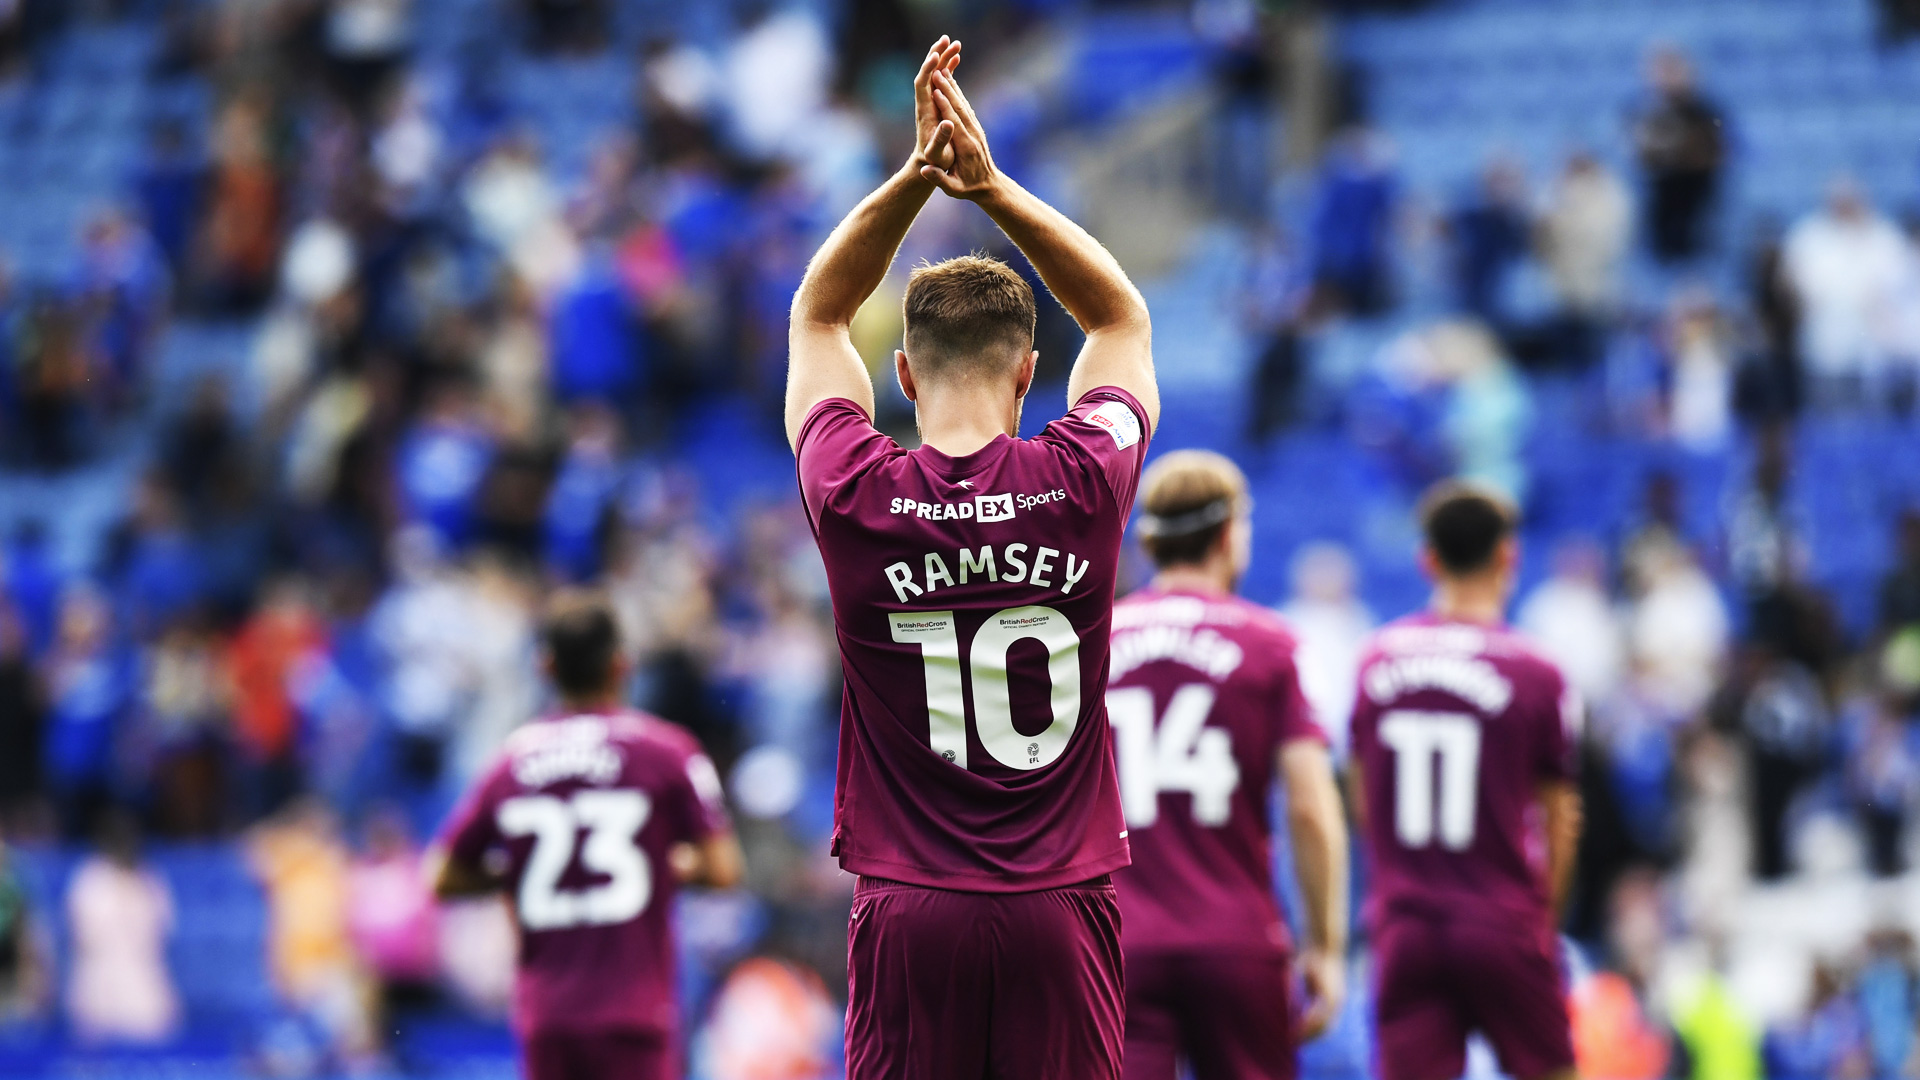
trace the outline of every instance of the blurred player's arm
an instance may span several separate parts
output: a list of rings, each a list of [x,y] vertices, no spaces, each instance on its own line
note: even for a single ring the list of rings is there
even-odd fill
[[[487,895],[503,889],[503,882],[476,863],[458,858],[445,845],[437,844],[428,849],[423,858],[423,871],[433,895],[442,900]]]
[[[1341,798],[1326,745],[1312,738],[1288,741],[1279,751],[1279,767],[1287,788],[1289,834],[1294,855],[1295,873],[1303,896],[1309,943],[1301,958],[1301,970],[1312,999],[1302,1022],[1302,1038],[1313,1038],[1326,1029],[1338,1015],[1344,1000],[1349,903],[1349,861],[1348,836]]]
[[[1091,389],[1112,384],[1131,393],[1148,413],[1144,418],[1151,427],[1158,422],[1159,398],[1152,359],[1150,318],[1145,302],[1112,255],[1080,226],[997,170],[993,162],[982,125],[948,69],[933,72],[931,92],[942,121],[953,123],[951,166],[944,168],[930,162],[920,172],[949,195],[977,203],[1028,258],[1048,288],[1087,336],[1069,378],[1069,403],[1075,403]]]
[[[1565,779],[1541,781],[1536,790],[1536,796],[1542,811],[1547,849],[1546,871],[1551,913],[1556,929],[1560,923],[1570,891],[1583,823],[1583,806],[1577,784]]]
[[[960,45],[943,36],[928,53],[915,80],[917,149],[908,162],[848,214],[815,254],[795,295],[789,324],[789,367],[784,418],[790,443],[797,450],[798,436],[808,414],[821,401],[843,397],[857,403],[872,417],[874,405],[871,377],[852,342],[850,328],[857,311],[883,280],[908,230],[935,188],[920,172],[933,162],[951,162],[950,125],[941,125],[934,116],[928,87],[937,70],[947,72],[958,62]]]
[[[733,888],[742,881],[744,874],[744,855],[735,835],[728,830],[712,834],[700,841],[675,845],[669,852],[669,863],[678,879],[684,884],[721,889]]]

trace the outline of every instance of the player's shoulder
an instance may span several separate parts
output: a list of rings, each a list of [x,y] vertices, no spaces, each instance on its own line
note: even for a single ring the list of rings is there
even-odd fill
[[[1511,678],[1539,685],[1558,695],[1566,684],[1566,679],[1558,663],[1549,657],[1543,648],[1526,634],[1511,628],[1502,628],[1493,638],[1493,646],[1487,654],[1506,670]]]
[[[682,759],[703,753],[696,737],[685,728],[655,715],[639,710],[627,710],[608,718],[610,740],[625,746]]]

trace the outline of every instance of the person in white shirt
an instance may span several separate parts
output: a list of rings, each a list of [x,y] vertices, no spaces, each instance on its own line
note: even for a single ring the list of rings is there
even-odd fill
[[[1803,218],[1788,232],[1782,272],[1802,308],[1801,345],[1816,402],[1828,406],[1876,398],[1907,257],[1905,243],[1897,227],[1873,208],[1860,188],[1847,177],[1833,183],[1825,207]]]

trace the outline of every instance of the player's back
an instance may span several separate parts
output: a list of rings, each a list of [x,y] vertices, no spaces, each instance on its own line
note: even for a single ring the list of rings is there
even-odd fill
[[[1121,540],[1146,441],[1139,404],[1123,391],[1103,387],[1034,439],[999,438],[966,457],[898,447],[849,401],[825,401],[809,415],[797,443],[802,494],[826,565],[845,677],[834,850],[849,872],[925,886],[989,892],[1034,891],[1083,881],[1126,865],[1127,851],[1103,707],[1108,639]]]
[[[1391,624],[1372,637],[1363,655],[1353,727],[1353,749],[1364,780],[1366,832],[1373,866],[1372,909],[1376,917],[1401,912],[1441,918],[1487,921],[1521,920],[1524,925],[1543,927],[1548,903],[1535,810],[1539,784],[1572,776],[1572,732],[1579,710],[1558,670],[1509,630],[1420,614]]]
[[[516,1024],[523,1032],[622,1030],[671,1033],[678,1022],[670,915],[677,882],[667,857],[674,845],[701,840],[725,828],[719,777],[690,734],[664,721],[638,713],[575,716],[538,721],[516,730],[448,825],[448,843],[455,855],[502,872],[520,929],[514,1008]]]
[[[1130,956],[1140,951],[1286,949],[1291,946],[1272,887],[1268,801],[1278,747],[1297,738],[1323,739],[1301,692],[1293,661],[1294,641],[1277,615],[1237,597],[1150,588],[1136,592],[1115,607],[1109,705],[1134,865],[1116,877],[1124,916],[1123,939]]]

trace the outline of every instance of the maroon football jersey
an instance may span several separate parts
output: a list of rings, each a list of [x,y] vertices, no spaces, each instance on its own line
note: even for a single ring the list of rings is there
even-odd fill
[[[633,1030],[672,1034],[678,1025],[674,955],[670,918],[677,882],[666,860],[670,849],[681,842],[697,842],[727,828],[721,787],[713,766],[689,732],[638,712],[607,716],[581,715],[544,720],[519,728],[451,817],[441,836],[453,857],[503,871],[520,931],[514,1002],[515,1027],[522,1032]]]
[[[1147,588],[1128,597],[1115,608],[1108,710],[1114,733],[1133,867],[1115,877],[1122,905],[1124,943],[1130,954],[1137,950],[1283,950],[1291,946],[1272,885],[1268,794],[1274,781],[1276,749],[1296,739],[1325,740],[1304,697],[1293,661],[1295,642],[1277,615],[1241,598]]]
[[[847,871],[929,887],[988,892],[1029,891],[1076,883],[1127,865],[1128,855],[1104,707],[1109,634],[1121,540],[1148,440],[1143,410],[1128,393],[1109,387],[1093,391],[1033,439],[999,438],[957,459],[925,445],[909,452],[875,429],[860,408],[843,398],[822,402],[808,415],[798,441],[798,480],[829,579],[844,676],[833,851]]]
[[[1367,839],[1372,858],[1372,913],[1376,918],[1399,910],[1432,916],[1545,925],[1548,899],[1536,798],[1540,782],[1572,778],[1579,703],[1558,669],[1510,630],[1416,614],[1376,632],[1363,654],[1353,724],[1353,751],[1365,782]]]

